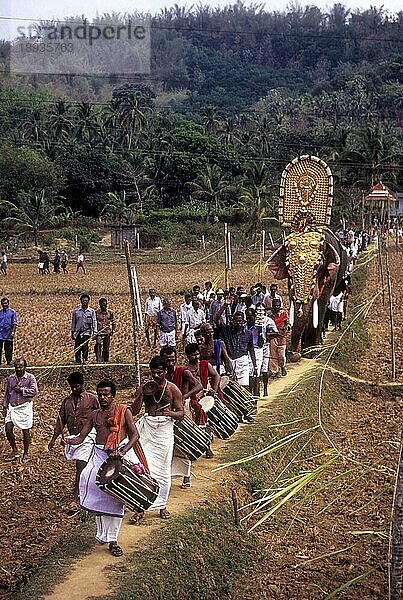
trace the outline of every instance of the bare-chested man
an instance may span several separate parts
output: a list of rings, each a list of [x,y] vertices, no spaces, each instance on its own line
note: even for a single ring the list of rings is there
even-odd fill
[[[91,412],[89,417],[84,424],[79,435],[65,438],[65,443],[72,445],[82,444],[92,429],[95,428],[96,434],[95,444],[86,466],[81,474],[79,495],[81,506],[91,512],[96,514],[97,531],[96,540],[102,544],[108,544],[109,550],[112,555],[117,557],[122,555],[123,551],[118,542],[118,537],[124,513],[124,504],[100,489],[96,484],[96,477],[100,467],[108,457],[122,457],[130,452],[139,438],[138,432],[133,421],[132,415],[125,405],[116,403],[116,386],[111,380],[101,380],[97,386],[97,392],[100,408]],[[134,453],[131,458],[135,457]]]
[[[159,510],[161,519],[167,519],[170,515],[166,508],[171,485],[171,468],[174,440],[173,429],[174,421],[183,419],[184,413],[182,395],[177,386],[167,380],[167,363],[164,357],[154,356],[149,364],[152,378],[157,385],[151,394],[145,393],[144,385],[139,387],[131,407],[133,415],[138,415],[144,402],[145,414],[135,423],[140,437],[140,442],[147,460],[150,474],[160,485],[159,495],[150,509]],[[144,517],[144,513],[137,513],[129,520],[133,524],[137,523]]]
[[[195,395],[202,391],[203,387],[199,380],[195,379],[189,369],[185,366],[177,366],[176,363],[177,356],[176,349],[172,347],[167,346],[161,349],[160,354],[167,360],[167,379],[176,385],[181,392],[185,414],[192,418],[192,414],[190,406],[191,398]],[[173,477],[178,477],[182,475],[183,479],[181,487],[185,489],[190,487],[191,461],[184,455],[182,451],[174,447],[174,452],[173,456],[171,473]]]
[[[192,344],[185,346],[185,351],[188,361],[187,367],[190,371],[195,379],[199,381],[203,387],[204,391],[208,392],[210,388],[212,394],[217,394],[219,390],[220,376],[208,360],[200,360],[200,352],[198,344]],[[206,427],[207,423],[207,416],[199,403],[196,395],[193,395],[191,399],[191,406],[195,415],[195,422],[200,426]],[[205,455],[207,458],[212,458],[214,455],[209,445]]]
[[[182,399],[184,403],[193,396],[203,390],[203,388],[199,380],[194,378],[188,366],[179,366],[176,364],[177,356],[176,348],[168,346],[164,346],[160,352],[160,356],[165,358],[167,365],[167,379],[176,385],[180,390],[182,394]],[[187,412],[185,407],[185,413]]]
[[[185,353],[188,359],[188,363],[185,368],[190,371],[194,378],[201,383],[203,389],[207,391],[209,385],[214,392],[217,392],[219,388],[220,376],[208,360],[200,360],[200,350],[198,344],[193,343],[187,345],[185,348]],[[191,397],[194,397],[194,392]]]

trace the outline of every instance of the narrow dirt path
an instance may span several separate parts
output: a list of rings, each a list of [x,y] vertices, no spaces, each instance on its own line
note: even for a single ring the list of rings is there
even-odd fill
[[[106,595],[112,590],[108,576],[109,568],[117,566],[123,558],[112,558],[104,546],[96,546],[91,553],[75,562],[71,568],[67,577],[49,594],[43,597],[47,600],[88,600],[92,597]],[[192,487],[183,491],[180,487],[181,479],[173,479],[168,508],[173,516],[180,514],[191,507],[203,505],[212,493],[219,490],[226,475],[223,471],[213,473],[212,470],[223,461],[223,450],[230,444],[236,443],[236,434],[229,440],[219,440],[215,438],[213,448],[215,456],[211,459],[200,458],[192,467]],[[288,376],[269,382],[269,396],[258,401],[258,412],[266,410],[275,399],[280,397],[286,389],[290,389],[318,365],[316,361],[303,359],[299,363],[287,365]],[[147,513],[141,526],[128,525],[129,514],[125,516],[119,538],[119,542],[125,552],[129,553],[136,550],[141,542],[149,537],[162,524],[156,513]],[[253,427],[253,424],[249,424],[240,427]]]

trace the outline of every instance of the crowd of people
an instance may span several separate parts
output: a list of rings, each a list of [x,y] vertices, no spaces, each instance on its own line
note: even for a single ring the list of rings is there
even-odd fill
[[[289,327],[288,314],[276,284],[272,283],[268,290],[260,281],[247,290],[242,286],[214,290],[211,281],[206,281],[203,289],[197,284],[184,293],[183,301],[176,311],[167,295],[161,298],[155,289],[150,289],[145,304],[145,334],[148,347],[157,349],[149,364],[150,378],[139,386],[130,405],[118,403],[115,382],[105,379],[99,381],[96,395],[85,389],[83,372],[75,370],[66,378],[71,390],[61,404],[48,448],[51,452],[60,436],[67,460],[75,461],[76,468],[69,514],[74,515],[84,509],[96,515],[97,541],[106,545],[113,556],[120,556],[123,552],[118,537],[125,509],[124,501],[105,492],[98,484],[100,470],[107,460],[123,461],[137,473],[145,474],[158,484],[156,496],[150,507],[164,520],[170,517],[167,507],[173,477],[182,477],[181,489],[191,488],[191,461],[175,443],[175,425],[188,418],[195,428],[206,432],[209,441],[204,450],[206,459],[215,456],[211,447],[213,429],[202,401],[207,396],[225,407],[229,403],[222,384],[223,378],[228,376],[251,397],[257,399],[261,391],[267,396],[269,378],[286,377],[286,344]],[[8,377],[3,400],[5,431],[11,450],[5,461],[14,462],[20,459],[14,428],[22,430],[23,444],[22,463],[29,462],[30,432],[33,422],[33,401],[39,389],[34,375],[26,371],[26,361],[21,357],[14,361],[14,373]],[[97,311],[90,307],[90,296],[82,293],[79,306],[72,313],[71,330],[76,364],[84,364],[88,359],[90,341],[95,340],[96,362],[108,362],[111,337],[116,327],[114,315],[108,308],[107,298],[100,298]],[[0,363],[3,347],[8,366],[12,362],[13,339],[18,319],[7,298],[2,298],[0,315]],[[351,287],[350,267],[330,299],[324,329],[331,319],[335,330],[340,328]],[[240,408],[235,417],[242,423],[252,423],[254,418],[249,409]],[[349,254],[357,245],[357,237],[347,232],[346,243]],[[144,517],[144,510],[136,510],[128,522],[137,525]],[[184,365],[177,364],[183,349]]]
[[[157,510],[162,520],[170,517],[167,507],[172,477],[182,477],[181,489],[191,488],[191,461],[174,445],[174,423],[187,418],[212,438],[207,415],[199,401],[207,392],[225,405],[226,400],[220,386],[221,374],[228,373],[242,386],[259,394],[259,380],[262,370],[267,376],[264,382],[266,394],[269,373],[274,377],[285,375],[285,338],[287,330],[287,315],[274,283],[267,292],[261,284],[254,285],[248,295],[243,288],[213,291],[210,282],[206,282],[204,291],[196,284],[190,293],[186,293],[178,317],[168,298],[161,300],[152,289],[146,301],[147,343],[161,346],[150,362],[150,380],[139,387],[129,407],[116,401],[116,385],[110,380],[99,381],[96,395],[85,389],[83,372],[74,370],[67,379],[71,391],[62,402],[48,447],[51,452],[60,436],[67,460],[73,460],[76,466],[71,505],[67,509],[72,516],[84,509],[95,513],[97,529],[96,540],[107,545],[112,556],[120,556],[123,551],[117,540],[124,512],[124,503],[104,492],[96,483],[101,465],[108,459],[127,460],[158,483],[158,494],[150,509]],[[10,463],[20,460],[27,464],[30,459],[30,433],[33,423],[33,404],[38,388],[35,376],[28,372],[26,360],[21,357],[14,361],[14,373],[8,377],[3,400],[5,431],[11,450],[4,460]],[[73,311],[71,330],[76,361],[81,364],[87,360],[89,341],[95,337],[97,360],[108,361],[110,339],[115,327],[115,320],[104,297],[100,299],[97,312],[89,306],[89,294],[81,294],[81,305]],[[8,299],[2,298],[2,309],[8,317],[9,338],[17,326],[17,315],[9,306]],[[177,329],[181,336],[178,345],[184,345],[185,364],[178,366]],[[254,417],[246,409],[237,416],[240,422],[250,423]],[[21,457],[14,428],[22,430],[23,451]],[[129,522],[136,524],[144,518],[144,512],[135,511]],[[205,449],[206,459],[214,456],[209,442]],[[12,363],[9,344],[5,349],[8,364]],[[104,334],[110,337],[105,344]]]
[[[212,282],[206,281],[203,291],[198,284],[184,294],[184,299],[176,312],[169,297],[160,298],[155,289],[150,289],[145,305],[145,333],[149,347],[164,346],[174,347],[198,342],[203,348],[206,343],[206,336],[212,352],[216,354],[213,362],[219,373],[227,372],[234,376],[241,385],[249,386],[256,391],[262,378],[266,395],[269,377],[286,376],[286,338],[289,327],[287,311],[278,292],[277,284],[271,284],[268,291],[262,283],[257,283],[247,291],[243,286],[231,287],[226,291],[220,288],[213,290]],[[214,339],[221,339],[220,345],[214,345]]]

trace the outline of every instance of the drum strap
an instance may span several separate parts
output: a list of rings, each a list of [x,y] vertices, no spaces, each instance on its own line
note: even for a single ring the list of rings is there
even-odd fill
[[[125,417],[127,406],[123,404],[117,404],[115,410],[113,418],[113,423],[109,427],[109,434],[105,444],[105,450],[111,450],[116,451],[120,442],[125,436]]]
[[[147,474],[150,474],[150,470],[147,461],[144,451],[141,445],[140,441],[137,441],[134,446],[134,451],[139,460],[142,464]]]

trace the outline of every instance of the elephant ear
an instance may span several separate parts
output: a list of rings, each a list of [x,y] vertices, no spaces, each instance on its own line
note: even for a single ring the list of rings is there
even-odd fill
[[[282,245],[271,255],[267,261],[268,268],[275,279],[280,280],[287,278],[289,275],[288,266],[285,265],[287,256],[285,247],[286,246]]]

